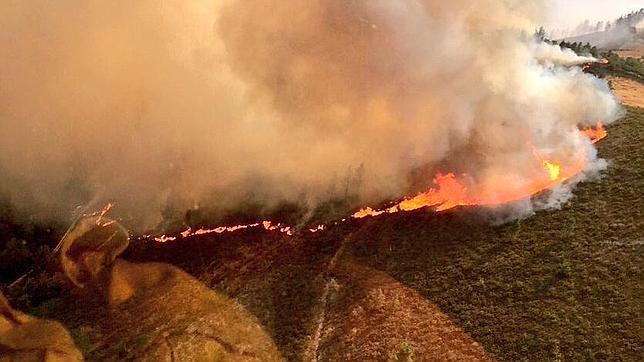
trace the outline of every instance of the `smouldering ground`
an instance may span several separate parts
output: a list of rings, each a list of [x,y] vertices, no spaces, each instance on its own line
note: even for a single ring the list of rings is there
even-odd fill
[[[610,136],[598,145],[601,155],[611,163],[600,179],[578,185],[574,198],[560,210],[540,211],[531,218],[499,226],[490,225],[476,210],[467,209],[438,214],[424,211],[353,221],[319,234],[291,238],[252,231],[228,235],[204,235],[180,242],[133,244],[125,256],[133,260],[159,260],[177,264],[215,289],[240,301],[259,320],[288,360],[309,360],[314,353],[321,361],[342,360],[404,360],[410,356],[420,360],[450,356],[457,360],[492,357],[502,360],[585,360],[590,359],[641,360],[643,356],[642,317],[644,229],[644,110],[630,107],[626,117],[608,128]],[[42,305],[36,313],[63,321],[91,361],[127,356],[139,341],[112,340],[116,329],[106,311],[84,311],[70,302],[60,300]],[[114,346],[106,353],[105,345]]]

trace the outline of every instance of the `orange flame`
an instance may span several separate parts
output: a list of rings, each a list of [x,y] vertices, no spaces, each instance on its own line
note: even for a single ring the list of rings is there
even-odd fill
[[[544,171],[543,179],[536,178],[529,184],[521,187],[508,190],[502,182],[497,183],[492,189],[488,188],[483,193],[474,193],[467,189],[462,180],[460,180],[452,173],[437,175],[434,180],[435,187],[412,198],[407,198],[395,205],[384,209],[363,208],[352,215],[353,218],[373,217],[388,213],[414,210],[426,207],[431,207],[438,211],[444,211],[459,206],[486,205],[495,205],[507,203],[531,197],[545,190],[555,186],[582,172],[586,163],[585,157],[579,155],[572,164],[565,168],[555,161],[544,158],[532,144],[527,142]],[[580,131],[594,143],[606,137],[607,133],[600,120],[595,127]]]
[[[608,136],[608,134],[602,122],[603,121],[597,121],[596,125],[593,129],[593,127],[586,128],[581,130],[581,132],[589,138],[593,144],[598,142]]]
[[[464,185],[464,181],[452,173],[437,174],[434,179],[434,187],[413,197],[407,197],[394,205],[381,209],[366,207],[354,213],[348,218],[344,218],[334,224],[345,222],[350,218],[358,219],[414,210],[430,207],[439,212],[461,206],[484,205],[497,205],[528,198],[568,180],[583,171],[587,161],[583,155],[579,155],[567,166],[546,158],[528,141],[527,145],[531,148],[539,166],[543,171],[540,177],[538,175],[527,184],[508,189],[506,184],[502,181],[494,183],[492,187],[483,187],[477,192],[471,191]],[[145,235],[140,239],[152,239],[160,243],[193,237],[199,235],[229,233],[252,228],[262,228],[267,231],[281,233],[288,236],[294,235],[294,228],[281,224],[266,220],[261,222],[228,226],[219,226],[211,229],[201,228],[194,230],[190,228],[174,236],[164,235],[159,236]],[[590,139],[592,143],[596,143],[608,136],[602,122],[598,121],[595,127],[583,129],[579,132]],[[310,234],[327,230],[327,225],[321,224],[307,230]],[[103,215],[111,209],[112,204],[108,204],[99,214]]]
[[[91,217],[94,216],[98,216],[95,222],[97,226],[104,226],[102,227],[108,226],[114,223],[115,221],[111,221],[103,222],[103,217],[111,211],[111,210],[114,206],[114,204],[110,202],[108,202],[101,210],[88,214],[83,214],[83,216]]]
[[[592,63],[587,63],[582,66],[582,71],[585,71],[589,69],[595,63],[603,65],[609,64],[609,60],[605,58],[600,59],[602,60],[598,60]]]

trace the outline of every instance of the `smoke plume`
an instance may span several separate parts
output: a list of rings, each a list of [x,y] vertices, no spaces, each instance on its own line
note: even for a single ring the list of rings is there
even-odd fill
[[[531,35],[545,7],[540,1],[498,0],[378,0],[133,1],[27,0],[0,3],[0,135],[1,191],[17,206],[34,214],[65,217],[78,205],[97,207],[106,200],[114,200],[126,219],[153,226],[169,204],[183,209],[199,203],[226,209],[251,195],[269,206],[284,200],[296,200],[312,205],[347,192],[341,182],[356,170],[362,170],[362,186],[356,189],[362,203],[396,197],[431,184],[431,175],[439,170],[466,173],[483,190],[494,182],[520,183],[531,176],[533,155],[526,140],[550,158],[566,160],[581,152],[596,161],[594,147],[577,131],[579,126],[616,120],[619,108],[606,83],[569,65],[589,61],[551,45],[537,44]]]

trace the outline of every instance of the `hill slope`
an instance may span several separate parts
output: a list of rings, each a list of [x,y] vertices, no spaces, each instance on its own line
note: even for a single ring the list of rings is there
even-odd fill
[[[388,306],[394,295],[414,306],[409,310],[434,310],[436,321],[448,316],[458,331],[451,340],[448,332],[440,338],[457,350],[463,350],[463,341],[473,338],[492,356],[504,360],[564,358],[574,360],[591,358],[638,359],[642,356],[641,312],[644,229],[643,198],[644,178],[644,109],[628,108],[628,116],[609,128],[610,137],[598,145],[601,156],[609,160],[611,166],[600,179],[578,185],[574,198],[560,210],[539,212],[530,219],[494,227],[474,209],[439,214],[423,211],[357,221],[305,239],[250,234],[231,237],[202,237],[179,244],[150,245],[130,251],[130,258],[164,260],[182,266],[212,286],[239,300],[260,319],[288,359],[299,360],[311,355],[312,338],[317,356],[359,356],[382,359],[408,352],[429,351],[423,341],[437,338],[406,322],[430,323],[406,314],[405,309]],[[354,325],[343,316],[353,316],[352,310],[369,310],[379,298],[389,302],[374,310],[400,310],[401,316],[385,312],[384,319],[366,319],[373,327]],[[383,282],[382,296],[365,275],[364,270],[372,270],[375,279],[385,280],[389,274],[395,281]],[[386,333],[360,335],[360,331],[377,331],[379,320],[390,326]],[[358,337],[337,333],[355,329]],[[341,348],[352,340],[351,349]],[[398,318],[398,323],[387,318]]]
[[[600,179],[578,185],[574,198],[560,210],[539,212],[529,219],[499,226],[491,225],[478,210],[463,209],[441,214],[422,211],[348,222],[322,233],[292,238],[252,231],[221,236],[205,235],[178,242],[133,244],[127,252],[127,259],[170,262],[181,267],[211,287],[241,302],[260,321],[287,360],[333,359],[420,360],[439,355],[451,356],[455,359],[492,357],[504,360],[606,359],[642,360],[642,317],[644,230],[644,109],[628,108],[626,117],[609,128],[609,137],[598,145],[601,156],[610,161],[610,166]],[[85,302],[68,299],[52,300],[31,313],[62,320],[88,357],[110,358],[95,346],[114,345],[119,357],[135,347],[107,339],[113,328],[109,323],[97,323],[97,315],[77,306]]]
[[[618,49],[633,48],[644,45],[644,33],[639,32],[634,28],[624,26],[605,31],[587,34],[561,39],[569,43],[588,43],[600,49],[605,50]]]

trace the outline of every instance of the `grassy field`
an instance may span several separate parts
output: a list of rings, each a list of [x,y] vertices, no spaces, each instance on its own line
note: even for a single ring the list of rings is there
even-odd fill
[[[384,271],[435,303],[460,326],[497,358],[504,360],[585,360],[589,359],[642,360],[643,264],[644,234],[644,109],[629,108],[627,116],[609,129],[610,137],[598,145],[601,157],[609,160],[610,166],[600,180],[580,184],[575,191],[576,197],[559,210],[539,212],[531,218],[497,227],[477,221],[466,214],[436,215],[420,213],[413,218],[406,215],[393,217],[366,225],[356,237],[351,252],[363,263]]]
[[[541,211],[530,218],[498,226],[491,225],[477,210],[467,209],[441,214],[420,211],[352,222],[312,237],[292,238],[249,233],[244,235],[217,237],[206,236],[175,244],[134,246],[128,253],[131,259],[165,261],[180,265],[213,287],[237,299],[259,318],[288,360],[298,360],[305,356],[323,298],[325,282],[334,277],[343,289],[347,268],[329,269],[329,262],[341,246],[345,245],[335,264],[360,264],[359,269],[369,268],[379,275],[388,275],[401,284],[398,288],[412,291],[434,305],[496,358],[503,360],[642,360],[642,274],[644,239],[644,109],[628,108],[627,116],[609,128],[610,136],[599,144],[600,156],[608,160],[610,166],[599,179],[579,184],[574,192],[575,196],[562,209]],[[397,331],[388,331],[381,336],[381,357],[406,337],[421,341],[429,336],[410,335],[402,324]],[[323,338],[320,348],[338,348]],[[347,281],[346,287],[356,288],[356,281]],[[337,324],[323,326],[328,329],[342,327]],[[417,351],[416,360],[423,360]]]
[[[503,360],[643,360],[642,348],[644,216],[644,109],[628,108],[626,117],[609,128],[609,137],[598,145],[600,156],[609,161],[609,167],[599,179],[579,184],[574,192],[575,197],[558,210],[541,211],[527,219],[494,227],[478,210],[466,209],[439,214],[423,211],[348,222],[319,234],[291,238],[253,231],[222,236],[202,236],[174,243],[133,243],[124,257],[137,261],[163,261],[178,265],[213,288],[239,301],[259,319],[287,360],[306,360],[313,352],[325,361],[341,355],[349,340],[340,338],[354,330],[366,334],[350,346],[353,359],[367,355],[379,360],[423,360],[433,344],[445,344],[450,335],[456,336],[464,353],[477,356],[479,343],[491,357]],[[102,321],[109,313],[81,308],[82,301],[58,296],[29,311],[37,315],[62,320],[90,360],[125,357],[138,341],[106,341],[113,326]],[[369,310],[376,317],[359,321],[365,325],[346,324],[356,310]],[[118,355],[105,355],[97,345],[117,344]],[[433,333],[433,323],[445,327],[446,335]],[[435,313],[436,318],[427,318],[409,313]]]

